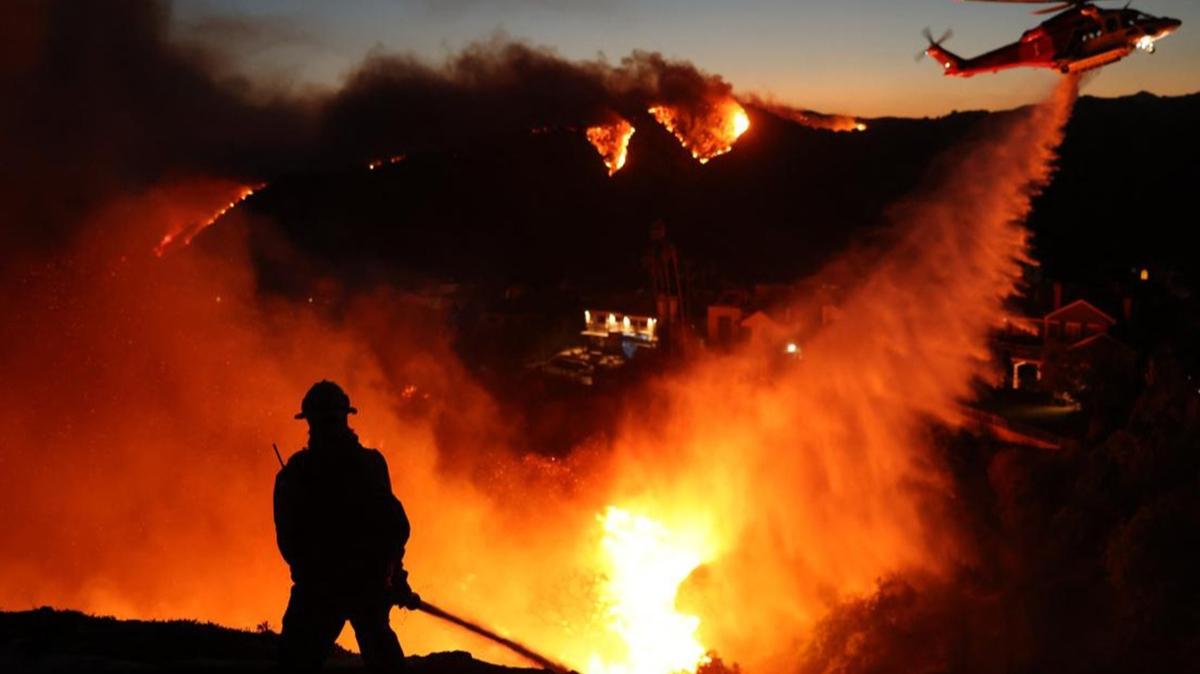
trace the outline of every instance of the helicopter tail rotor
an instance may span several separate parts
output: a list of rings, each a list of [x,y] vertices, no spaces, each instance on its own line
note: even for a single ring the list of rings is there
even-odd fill
[[[932,55],[931,50],[935,48],[940,48],[942,44],[953,37],[953,29],[947,29],[940,37],[935,40],[930,28],[928,27],[923,29],[922,34],[930,44],[927,48],[917,53],[914,60],[919,62],[923,58],[928,55]]]

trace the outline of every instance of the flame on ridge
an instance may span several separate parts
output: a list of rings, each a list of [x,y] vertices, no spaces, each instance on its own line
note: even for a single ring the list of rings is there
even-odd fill
[[[695,111],[678,106],[656,105],[647,110],[661,124],[676,137],[684,148],[689,150],[694,158],[703,164],[715,157],[729,152],[739,137],[749,129],[750,121],[745,109],[735,100],[729,98]]]
[[[231,200],[205,220],[177,226],[163,236],[154,249],[154,254],[160,257],[164,255],[168,248],[177,242],[182,246],[188,246],[198,234],[213,224],[231,210],[258,191],[265,187],[267,183],[260,183],[255,185],[244,185],[239,187]]]
[[[594,146],[601,156],[610,176],[614,175],[618,171],[626,164],[629,142],[636,129],[627,121],[620,119],[612,124],[592,126],[586,130],[586,136],[590,143]]]
[[[852,116],[836,114],[824,114],[787,108],[777,107],[770,110],[772,112],[800,124],[814,129],[831,131],[840,133],[849,132],[860,132],[868,130],[867,124]]]
[[[777,116],[813,129],[837,132],[862,132],[868,130],[868,125],[862,120],[852,115],[842,114],[824,113],[802,108],[796,107],[755,95],[750,95],[743,99],[748,104]]]

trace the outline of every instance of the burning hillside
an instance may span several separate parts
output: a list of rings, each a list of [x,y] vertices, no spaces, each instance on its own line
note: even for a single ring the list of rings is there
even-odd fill
[[[750,96],[749,100],[751,104],[770,113],[810,128],[838,132],[859,132],[866,131],[868,126],[864,121],[849,115],[829,114],[808,110],[804,110],[755,96]]]
[[[216,210],[213,214],[197,222],[184,223],[172,226],[171,231],[165,234],[154,249],[154,253],[160,257],[172,246],[185,246],[190,245],[193,239],[199,234],[256,192],[266,186],[265,183],[254,186],[240,186],[236,188],[230,201]]]
[[[726,99],[713,103],[705,103],[694,109],[663,105],[652,106],[649,110],[656,120],[679,139],[682,146],[690,151],[693,157],[703,164],[714,158],[730,151],[738,138],[749,129],[750,123],[746,112],[735,100]]]
[[[634,127],[628,122],[623,119],[610,124],[591,127],[587,129],[586,134],[588,139],[593,145],[602,158],[610,176],[614,175],[618,171],[626,164],[629,142],[635,131]]]

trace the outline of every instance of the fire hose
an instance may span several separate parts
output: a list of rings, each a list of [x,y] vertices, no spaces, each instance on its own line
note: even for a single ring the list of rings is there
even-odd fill
[[[579,674],[569,668],[535,652],[524,645],[499,635],[479,625],[449,613],[421,599],[416,609],[429,615],[451,623],[503,646],[547,670],[560,674]]]

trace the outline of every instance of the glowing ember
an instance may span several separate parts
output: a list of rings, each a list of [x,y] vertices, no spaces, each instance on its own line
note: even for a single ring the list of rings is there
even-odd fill
[[[243,186],[239,187],[234,198],[203,222],[188,224],[176,227],[165,235],[154,249],[155,255],[161,257],[169,247],[178,241],[183,246],[189,245],[196,236],[246,199],[266,186],[266,182],[251,186]]]
[[[851,116],[845,115],[831,115],[802,111],[794,111],[790,114],[782,115],[807,127],[841,133],[846,132],[862,132],[868,128],[866,124]]]
[[[625,164],[627,158],[628,144],[636,129],[630,123],[622,119],[614,123],[606,125],[594,126],[587,129],[586,134],[587,138],[600,154],[611,176],[621,169]]]
[[[407,155],[402,154],[389,157],[385,159],[376,159],[368,162],[367,166],[368,170],[375,170],[383,166],[388,165],[395,164],[405,159]]]
[[[661,105],[649,108],[650,114],[679,140],[682,145],[691,152],[693,157],[703,164],[715,157],[729,152],[737,139],[750,128],[749,118],[742,106],[732,99],[727,99],[719,103],[697,110]]]
[[[679,586],[709,555],[698,542],[669,530],[657,521],[611,505],[599,518],[604,530],[602,545],[611,568],[603,590],[609,605],[609,626],[626,645],[623,657],[611,659],[594,654],[585,670],[590,674],[668,674],[693,671],[710,660],[696,634],[700,621],[698,617],[677,612],[675,605]]]

